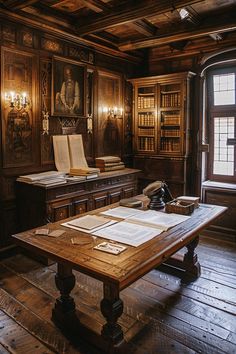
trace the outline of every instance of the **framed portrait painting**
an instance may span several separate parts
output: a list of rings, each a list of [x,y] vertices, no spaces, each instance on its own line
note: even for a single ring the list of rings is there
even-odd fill
[[[53,60],[52,85],[52,116],[69,117],[84,117],[86,113],[85,110],[85,96],[86,88],[85,90],[86,78],[86,66],[73,61],[58,57],[54,57]]]

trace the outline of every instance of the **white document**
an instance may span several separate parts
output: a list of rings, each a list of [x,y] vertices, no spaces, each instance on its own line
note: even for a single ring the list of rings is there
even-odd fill
[[[74,135],[68,135],[68,141],[70,157],[70,168],[88,168],[88,165],[85,157],[83,143],[82,139],[82,135],[76,134]]]
[[[82,139],[82,135],[76,135],[57,135],[53,136],[53,141],[54,155],[55,163],[57,170],[62,172],[69,173],[71,168],[88,168],[87,162],[84,153],[83,143]]]
[[[141,214],[134,215],[127,219],[128,222],[133,222],[139,224],[146,225],[152,227],[156,227],[161,229],[165,231],[172,227],[173,227],[184,221],[185,221],[190,218],[190,216],[180,215],[181,214],[167,213],[160,212],[153,210],[147,210],[149,211],[145,211]]]
[[[126,221],[122,221],[113,225],[103,228],[93,233],[94,235],[118,242],[137,247],[138,246],[160,234],[163,230],[135,224],[130,223]]]
[[[55,135],[57,136],[53,136],[53,142],[54,154],[55,164],[58,171],[62,172],[69,173],[70,169],[70,157],[68,144],[68,140],[66,135]]]
[[[116,223],[118,222],[114,220],[110,220],[109,222],[104,225],[102,225],[98,227],[91,229],[87,229],[81,228],[77,226],[72,225],[67,222],[61,224],[61,225],[69,228],[72,229],[79,231],[83,231],[82,232],[94,234],[97,231],[105,227],[107,227],[115,223]]]
[[[85,229],[90,230],[106,224],[110,222],[110,219],[102,217],[103,216],[90,215],[87,215],[68,221],[68,224],[74,226]]]
[[[134,215],[139,215],[143,213],[145,213],[146,212],[142,210],[138,210],[133,208],[124,207],[120,206],[115,208],[109,209],[107,211],[101,212],[101,214],[115,217],[125,219],[130,217]]]

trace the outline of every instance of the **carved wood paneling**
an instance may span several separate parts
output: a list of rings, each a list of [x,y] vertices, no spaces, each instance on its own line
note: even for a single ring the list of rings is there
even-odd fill
[[[109,114],[106,110],[106,108],[122,107],[122,96],[121,85],[122,81],[120,76],[109,73],[102,71],[98,71],[98,119],[97,119],[96,154],[97,156],[108,155],[116,155],[121,156],[123,149],[123,116],[118,118]]]
[[[8,25],[4,24],[2,27],[2,36],[3,40],[9,41],[12,42],[16,42],[16,31],[13,25]]]
[[[48,51],[58,54],[63,54],[63,47],[62,43],[54,39],[50,39],[46,38],[42,37],[44,38],[41,38],[41,48]]]
[[[35,129],[34,125],[35,117],[35,112],[33,108],[35,107],[36,83],[36,63],[37,61],[34,54],[3,48],[2,49],[2,64],[1,68],[2,86],[2,107],[5,107],[2,110],[2,140],[3,162],[3,167],[17,167],[30,165],[34,163],[35,142]],[[29,104],[28,108],[17,109],[10,107],[9,102],[4,101],[4,94],[13,91],[22,94],[23,92],[27,93]]]

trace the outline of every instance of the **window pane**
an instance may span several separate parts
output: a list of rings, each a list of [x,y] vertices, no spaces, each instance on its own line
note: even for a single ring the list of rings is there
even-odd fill
[[[214,145],[213,172],[214,174],[223,175],[234,176],[234,150],[233,146],[227,145],[227,138],[234,137],[235,131],[234,132],[235,117],[214,117]]]
[[[222,105],[235,104],[235,74],[233,73],[228,73],[230,74],[214,75],[213,76],[213,81],[214,101],[214,105]]]

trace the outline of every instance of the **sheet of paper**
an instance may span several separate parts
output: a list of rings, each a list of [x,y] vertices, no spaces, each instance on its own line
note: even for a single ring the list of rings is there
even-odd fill
[[[108,211],[101,212],[101,214],[115,217],[125,219],[130,217],[134,215],[139,215],[143,213],[145,213],[145,211],[130,208],[126,207],[120,206],[115,208],[107,210]]]
[[[72,220],[67,222],[70,225],[75,226],[83,229],[90,230],[106,224],[110,222],[110,219],[102,217],[103,216],[90,215],[86,215]]]
[[[137,247],[138,246],[148,241],[163,232],[161,229],[155,229],[150,227],[134,224],[124,221],[122,221],[111,226],[103,228],[93,233],[94,235],[125,244]]]
[[[97,227],[93,229],[85,229],[81,228],[71,225],[67,222],[61,224],[61,225],[69,228],[72,229],[79,231],[81,231],[87,233],[93,233],[101,229],[102,228],[109,226],[115,223],[118,223],[116,222],[118,221],[112,220],[107,223],[107,224]]]
[[[85,157],[83,143],[82,139],[82,135],[76,134],[74,135],[68,135],[68,140],[70,159],[70,167],[73,168],[88,168],[88,165]]]
[[[66,135],[55,135],[57,136],[53,136],[53,137],[54,159],[57,170],[61,172],[69,173],[70,169],[70,157],[68,145],[68,140]]]
[[[131,216],[127,221],[129,222],[133,222],[139,224],[161,228],[163,230],[167,230],[172,227],[177,225],[190,218],[190,216],[180,215],[181,214],[167,213],[160,212],[153,210],[147,210],[149,211],[145,211],[141,214]]]
[[[48,236],[53,237],[59,237],[65,233],[65,231],[63,230],[58,229],[51,231],[48,235]]]
[[[117,255],[124,251],[127,247],[119,244],[106,242],[103,242],[94,247],[94,249],[95,249],[105,252]]]

